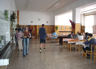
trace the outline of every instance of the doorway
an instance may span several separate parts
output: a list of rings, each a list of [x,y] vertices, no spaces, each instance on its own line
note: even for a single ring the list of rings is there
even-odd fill
[[[32,34],[32,38],[34,39],[35,38],[36,40],[37,36],[37,26],[35,25],[30,25],[29,28]]]

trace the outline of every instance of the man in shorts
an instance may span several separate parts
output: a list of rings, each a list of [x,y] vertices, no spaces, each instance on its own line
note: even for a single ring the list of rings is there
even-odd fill
[[[45,49],[46,37],[46,31],[44,27],[44,25],[43,23],[41,28],[39,28],[40,41],[40,54],[42,51],[42,49]]]

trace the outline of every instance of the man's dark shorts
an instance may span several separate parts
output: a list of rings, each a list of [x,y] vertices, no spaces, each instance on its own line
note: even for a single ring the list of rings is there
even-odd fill
[[[40,39],[40,43],[46,43],[46,40],[44,39]]]

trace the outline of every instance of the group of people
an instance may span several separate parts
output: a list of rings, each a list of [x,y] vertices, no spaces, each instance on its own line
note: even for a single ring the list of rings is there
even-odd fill
[[[15,34],[16,41],[16,45],[18,45],[19,52],[21,50],[23,50],[23,56],[26,56],[28,54],[29,46],[29,38],[31,38],[31,35],[29,31],[28,27],[26,27],[25,30],[21,31],[23,30],[19,28],[17,29],[16,27],[16,36]],[[91,50],[91,44],[96,44],[96,39],[92,37],[94,36],[90,33],[88,33],[82,34],[78,32],[76,35],[72,32],[70,32],[72,33],[67,36],[70,38],[78,38],[80,40],[85,40],[83,44],[84,44],[83,47],[83,51],[86,52],[86,50]],[[45,30],[44,25],[43,23],[41,28],[39,28],[40,44],[40,54],[42,51],[43,50],[47,49],[45,47],[45,46],[47,34],[46,33],[46,28]],[[58,36],[57,35],[56,33],[53,33],[53,36]],[[54,38],[55,38],[56,37],[54,37]]]
[[[83,48],[83,50],[86,54],[87,49],[89,52],[91,49],[92,48],[92,51],[94,51],[94,47],[91,47],[93,45],[96,45],[96,40],[93,36],[93,34],[89,33],[85,33],[85,40]],[[88,59],[90,56],[88,53],[87,55]]]
[[[83,39],[84,35],[85,34],[82,34],[79,32],[78,31],[76,35],[74,32],[72,32],[66,37],[70,38],[79,39],[83,38],[81,39]],[[80,37],[81,37],[82,38],[80,38]]]
[[[89,33],[84,33],[82,34],[78,32],[76,35],[72,32],[70,35],[67,35],[71,38],[75,38],[80,40],[84,40],[83,45],[82,43],[83,47],[82,47],[84,52],[86,53],[87,49],[89,52],[91,49],[91,48],[95,48],[90,46],[93,45],[91,44],[96,45],[96,40],[93,36],[93,34]],[[87,53],[87,57],[90,57],[89,53],[88,55]],[[92,49],[92,51],[93,50],[95,49]]]
[[[16,46],[17,46],[19,51],[23,51],[23,56],[26,56],[28,54],[29,48],[29,40],[32,36],[29,29],[28,28],[27,26],[26,28],[22,29],[21,28],[17,28],[15,29],[16,31],[15,38]],[[47,34],[46,33],[46,28],[45,30],[44,25],[43,23],[41,28],[39,28],[40,44],[40,54],[44,48],[44,51],[46,49],[45,46]]]
[[[16,44],[17,47],[18,45],[18,50],[21,51],[23,51],[23,56],[26,56],[28,54],[29,46],[29,39],[31,36],[29,32],[29,30],[27,26],[25,29],[18,28],[14,29],[16,30],[15,38]]]

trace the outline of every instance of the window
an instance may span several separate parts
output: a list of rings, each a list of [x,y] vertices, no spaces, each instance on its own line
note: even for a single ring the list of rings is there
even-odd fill
[[[93,33],[93,29],[94,21],[94,15],[89,15],[91,16],[85,16],[85,32]]]

